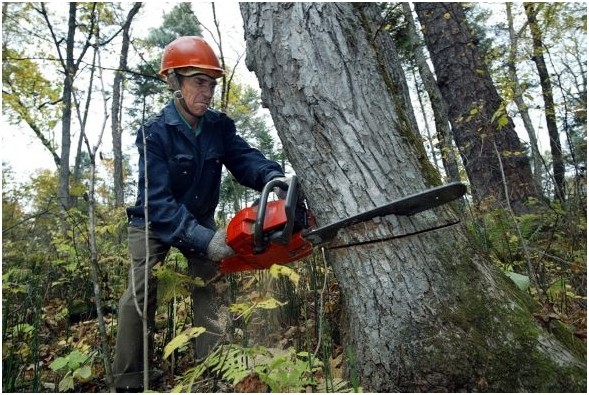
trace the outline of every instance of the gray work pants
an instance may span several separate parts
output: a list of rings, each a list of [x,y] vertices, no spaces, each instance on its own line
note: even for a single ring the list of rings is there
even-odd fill
[[[145,230],[129,226],[128,231],[129,250],[131,257],[131,267],[129,271],[128,287],[120,299],[118,314],[118,326],[113,371],[116,388],[127,389],[138,389],[143,387],[143,331],[142,320],[136,307],[135,298],[139,307],[139,311],[143,311],[146,255],[145,250]],[[207,332],[200,335],[196,340],[196,359],[202,359],[221,341],[226,325],[226,298],[223,292],[227,288],[223,286],[224,279],[220,279],[204,287],[192,287],[193,315],[193,326],[201,326],[206,328]],[[149,353],[153,348],[153,335],[157,302],[157,281],[151,274],[153,267],[159,263],[163,263],[170,248],[150,232],[149,237],[148,321],[149,335]],[[217,264],[201,257],[187,256],[190,276],[199,277],[206,283],[218,274]],[[133,292],[133,279],[136,285]],[[150,364],[153,358],[149,358]]]

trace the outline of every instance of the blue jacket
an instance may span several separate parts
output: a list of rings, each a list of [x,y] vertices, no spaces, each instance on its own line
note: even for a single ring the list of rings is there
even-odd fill
[[[138,197],[135,206],[127,208],[129,224],[136,227],[144,227],[145,175],[143,129],[146,133],[149,228],[165,243],[178,248],[183,252],[204,255],[215,230],[214,213],[219,201],[222,164],[228,169],[240,184],[259,191],[269,180],[285,175],[278,163],[267,159],[238,135],[233,121],[224,114],[213,110],[208,110],[203,117],[201,132],[195,137],[194,133],[183,120],[175,107],[171,100],[159,114],[147,121],[137,134],[136,145],[139,151]]]

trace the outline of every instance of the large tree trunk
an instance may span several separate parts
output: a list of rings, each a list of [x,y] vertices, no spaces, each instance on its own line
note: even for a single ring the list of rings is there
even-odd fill
[[[511,120],[505,112],[496,113],[502,108],[502,101],[498,94],[484,62],[477,49],[475,41],[467,25],[461,3],[414,3],[421,24],[426,43],[432,58],[440,89],[446,100],[456,143],[461,153],[472,188],[472,192],[476,202],[487,208],[502,207],[506,201],[505,190],[509,192],[509,202],[516,212],[526,211],[525,202],[530,197],[541,198],[540,188],[534,181],[528,159]]]
[[[328,251],[327,257],[341,286],[346,317],[345,342],[354,352],[355,366],[365,389],[372,391],[585,391],[585,363],[536,324],[530,312],[527,300],[508,279],[489,265],[485,258],[472,249],[462,226],[376,244]],[[427,160],[407,121],[406,106],[397,88],[399,83],[390,71],[387,52],[393,49],[390,35],[379,29],[382,21],[375,3],[241,3],[247,42],[247,65],[257,75],[262,91],[263,102],[268,107],[289,159],[302,180],[304,191],[319,223],[325,224],[433,185],[439,178]],[[449,205],[410,218],[393,217],[358,225],[340,234],[339,241],[379,235],[403,234],[444,223],[457,215]]]
[[[547,127],[550,139],[550,149],[551,147],[553,173],[555,186],[555,197],[561,201],[565,200],[564,182],[565,170],[559,134],[556,119],[556,113],[553,96],[550,77],[544,58],[544,44],[542,40],[542,34],[536,18],[538,7],[533,3],[525,3],[524,6],[532,36],[533,48],[534,53],[532,58],[536,65],[542,91],[542,95],[544,102],[544,109]]]

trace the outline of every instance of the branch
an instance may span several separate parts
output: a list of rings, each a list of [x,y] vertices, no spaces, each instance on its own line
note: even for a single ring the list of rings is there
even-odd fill
[[[55,149],[53,148],[52,144],[44,135],[40,128],[30,117],[26,112],[16,111],[18,114],[33,131],[35,134],[41,141],[44,147],[48,149],[53,158],[54,162],[56,165],[57,169],[59,169],[61,164],[61,160]],[[12,94],[8,92],[3,89],[2,93],[15,98],[18,105],[22,108],[26,108],[26,105],[21,101],[20,96]]]
[[[58,54],[59,60],[62,66],[63,70],[67,70],[66,64],[60,49],[61,40],[58,40],[48,15],[47,10],[45,7],[46,3],[42,2],[41,5],[41,10],[37,10],[43,17],[49,30]],[[73,6],[75,8],[75,2]]]
[[[34,219],[42,216],[46,214],[51,212],[50,208],[47,208],[39,212],[26,217],[23,219],[8,227],[4,229],[2,229],[2,234],[11,230],[32,219]],[[54,197],[51,197],[48,203],[48,207],[51,201]]]

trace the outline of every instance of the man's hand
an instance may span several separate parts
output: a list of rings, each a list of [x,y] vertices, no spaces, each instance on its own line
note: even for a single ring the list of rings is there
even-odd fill
[[[216,231],[207,248],[207,258],[212,261],[217,262],[227,257],[231,256],[235,254],[234,250],[226,244],[226,231],[221,229]]]
[[[286,199],[287,194],[287,190],[280,186],[275,186],[277,187],[274,187],[273,191],[279,199]],[[278,180],[286,184],[285,187],[286,187],[291,184],[290,183],[291,178],[285,177],[277,177],[272,180]]]

